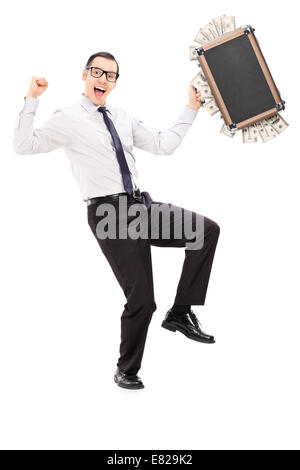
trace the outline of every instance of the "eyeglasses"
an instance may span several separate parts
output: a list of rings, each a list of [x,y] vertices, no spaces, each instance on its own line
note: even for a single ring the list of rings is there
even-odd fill
[[[105,71],[98,67],[90,66],[89,66],[85,68],[88,69],[86,70],[91,69],[91,74],[94,78],[98,78],[101,77],[105,72],[106,78],[109,82],[116,82],[116,81],[119,76],[119,74],[114,72]]]

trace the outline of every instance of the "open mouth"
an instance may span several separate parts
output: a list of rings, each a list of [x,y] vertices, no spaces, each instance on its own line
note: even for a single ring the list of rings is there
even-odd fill
[[[96,97],[99,98],[104,95],[104,94],[106,91],[104,88],[100,87],[94,87],[94,92]]]

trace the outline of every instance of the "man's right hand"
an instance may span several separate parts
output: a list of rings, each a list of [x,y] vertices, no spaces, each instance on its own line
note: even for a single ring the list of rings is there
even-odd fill
[[[48,86],[48,83],[46,79],[42,77],[38,77],[34,76],[31,81],[29,89],[26,96],[27,97],[37,98],[38,97],[42,94],[44,93]]]

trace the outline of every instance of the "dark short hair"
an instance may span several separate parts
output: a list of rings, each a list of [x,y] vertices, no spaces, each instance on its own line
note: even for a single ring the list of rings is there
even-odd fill
[[[102,57],[115,61],[117,65],[117,73],[119,77],[119,67],[118,63],[112,54],[111,54],[107,52],[99,52],[94,54],[88,59],[88,60],[85,67],[89,66],[93,61],[96,57]]]

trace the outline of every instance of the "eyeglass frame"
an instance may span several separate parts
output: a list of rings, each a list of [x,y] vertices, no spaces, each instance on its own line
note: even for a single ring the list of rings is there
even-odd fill
[[[99,78],[105,73],[106,80],[112,83],[115,83],[120,75],[119,74],[119,73],[111,71],[106,71],[96,66],[89,66],[85,67],[86,70],[91,69],[91,75],[93,76],[92,73],[92,69],[95,68],[102,71],[103,73],[101,74],[100,77],[94,77],[92,78]],[[107,79],[107,73],[115,73],[116,75],[116,80],[112,81]]]

